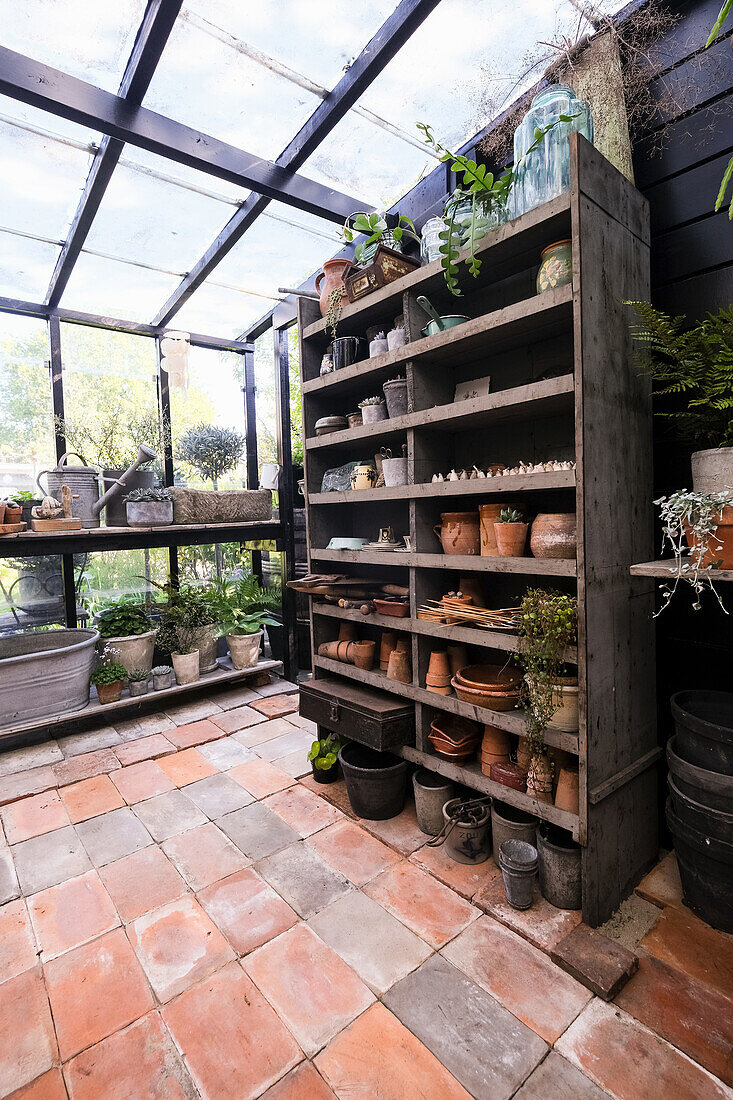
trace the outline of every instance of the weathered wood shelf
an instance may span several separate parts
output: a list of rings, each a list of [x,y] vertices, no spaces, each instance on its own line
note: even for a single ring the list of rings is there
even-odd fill
[[[24,532],[0,537],[0,558],[11,556],[32,556],[174,546],[181,545],[198,545],[208,542],[215,543],[269,540],[282,540],[284,530],[278,519],[273,520],[209,524],[174,524],[165,526],[140,528],[122,527],[104,527],[83,529],[72,532]]]
[[[672,559],[635,564],[630,567],[630,575],[667,580],[673,579],[677,571],[677,563]],[[715,582],[719,581],[726,582],[733,581],[733,569],[717,569],[711,568],[701,571],[701,575]]]
[[[441,553],[422,553],[395,551],[368,551],[311,549],[312,560],[403,567],[408,566],[465,572],[505,573],[550,576],[565,576],[572,577],[576,575],[576,561],[565,559],[540,559],[529,557],[513,558],[448,555]]]
[[[554,489],[575,489],[575,473],[571,470],[468,480],[408,485],[357,491],[315,493],[309,494],[309,504],[314,505],[341,504],[359,504],[372,501],[389,500],[432,499],[455,498],[536,491]]]

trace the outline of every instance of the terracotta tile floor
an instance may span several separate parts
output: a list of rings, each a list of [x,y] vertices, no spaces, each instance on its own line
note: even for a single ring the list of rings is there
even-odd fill
[[[351,812],[342,782],[327,788],[313,782],[300,745],[314,732],[292,709],[292,685],[276,682],[262,691],[239,688],[160,715],[151,715],[0,755],[0,1025],[0,1098],[31,1100],[148,1100],[255,1100],[448,1100],[471,1097],[481,1100],[666,1096],[704,1100],[733,1096],[733,939],[706,927],[684,907],[673,857],[668,857],[639,886],[638,893],[659,912],[639,945],[640,968],[610,1005],[600,1000],[553,963],[549,951],[581,918],[539,902],[524,915],[508,909],[494,862],[468,868],[451,862],[442,848],[425,848],[412,805],[390,822],[360,822]]]

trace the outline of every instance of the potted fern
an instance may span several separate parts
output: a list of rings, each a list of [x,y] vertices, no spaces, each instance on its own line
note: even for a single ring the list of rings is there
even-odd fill
[[[278,596],[262,588],[254,577],[246,575],[239,578],[227,580],[222,579],[211,583],[210,607],[219,620],[222,633],[226,636],[233,665],[237,669],[254,668],[257,664],[264,626],[279,625],[270,612],[279,606]]]

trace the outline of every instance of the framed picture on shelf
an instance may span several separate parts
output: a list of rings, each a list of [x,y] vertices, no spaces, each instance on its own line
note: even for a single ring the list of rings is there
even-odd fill
[[[485,396],[490,393],[490,375],[482,378],[458,383],[455,388],[454,399],[455,402],[477,398]]]

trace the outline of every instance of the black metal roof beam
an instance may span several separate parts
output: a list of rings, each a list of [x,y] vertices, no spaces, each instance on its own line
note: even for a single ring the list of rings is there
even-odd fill
[[[316,109],[275,162],[279,166],[292,170],[298,169],[317,148],[435,7],[440,0],[402,0],[349,68],[345,75]],[[268,206],[269,198],[252,194],[232,217],[205,253],[184,278],[154,319],[154,323],[167,323]],[[355,201],[350,213],[364,205]]]
[[[56,263],[45,298],[49,305],[54,306],[59,303],[88,234],[124,147],[121,140],[104,135],[91,167],[67,237]],[[149,0],[148,4],[120,85],[118,95],[134,106],[140,106],[146,93],[182,5],[182,0]]]
[[[337,223],[342,223],[358,204],[357,200],[259,157],[144,108],[12,50],[0,46],[0,93],[166,158]]]

